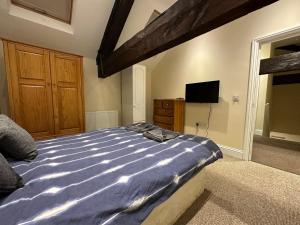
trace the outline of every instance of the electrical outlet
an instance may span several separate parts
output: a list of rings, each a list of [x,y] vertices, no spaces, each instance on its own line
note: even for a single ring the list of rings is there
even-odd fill
[[[197,128],[202,128],[202,129],[206,128],[207,124],[204,122],[196,122],[196,124],[195,124]]]

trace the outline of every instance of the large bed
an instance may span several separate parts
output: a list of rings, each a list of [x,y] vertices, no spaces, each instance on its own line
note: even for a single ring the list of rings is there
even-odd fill
[[[66,225],[73,224],[77,225],[114,224],[130,225],[141,224],[171,224],[203,191],[202,175],[199,171],[204,167],[222,157],[222,153],[215,143],[211,140],[201,137],[189,135],[182,135],[168,141],[161,143],[145,138],[143,134],[128,130],[123,127],[117,128],[103,129],[81,134],[44,141],[37,142],[39,156],[33,162],[11,162],[11,165],[17,173],[23,177],[25,186],[17,190],[5,198],[0,199],[0,212],[1,224],[10,225],[44,224],[59,225]]]

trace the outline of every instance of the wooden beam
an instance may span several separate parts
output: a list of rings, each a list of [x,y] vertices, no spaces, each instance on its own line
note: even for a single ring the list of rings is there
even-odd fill
[[[275,2],[279,0],[179,0],[144,29],[138,33],[110,55],[103,60],[104,73],[101,77],[105,77],[115,73],[132,65],[178,45],[232,21],[260,8]]]
[[[294,52],[296,53],[291,53],[273,57],[267,59],[261,60],[260,67],[260,75],[274,73],[280,72],[284,72],[296,70],[300,70],[300,52]]]
[[[278,47],[277,46],[276,50],[284,50],[293,52],[297,52],[300,51],[300,45],[292,44],[294,45],[290,45]]]
[[[276,85],[280,85],[293,84],[300,83],[300,74],[291,74],[287,75],[277,75],[273,76],[273,83],[271,84]]]
[[[115,0],[115,1],[106,29],[99,49],[98,52],[96,61],[100,69],[100,74],[103,70],[102,69],[102,62],[104,58],[105,58],[113,52],[116,46],[126,21],[131,9],[134,2],[134,0]]]

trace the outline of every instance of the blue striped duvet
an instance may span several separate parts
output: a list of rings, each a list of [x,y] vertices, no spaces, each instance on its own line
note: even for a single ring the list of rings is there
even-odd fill
[[[0,201],[0,224],[7,225],[29,225],[33,224],[54,225],[82,225],[115,224],[130,225],[141,224],[154,208],[171,196],[174,192],[203,167],[213,162],[222,156],[220,149],[210,140],[204,138],[184,135],[164,143],[160,143],[144,138],[142,134],[137,133],[120,128],[107,129],[46,141],[37,142],[39,155],[32,163],[22,162],[12,163],[13,168],[23,177],[25,184],[24,188],[18,190]]]

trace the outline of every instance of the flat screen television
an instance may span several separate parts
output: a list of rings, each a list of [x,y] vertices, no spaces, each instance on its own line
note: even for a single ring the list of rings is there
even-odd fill
[[[189,103],[218,103],[219,97],[219,89],[220,81],[218,80],[216,81],[204,82],[198,83],[186,84],[186,86],[185,101]]]

